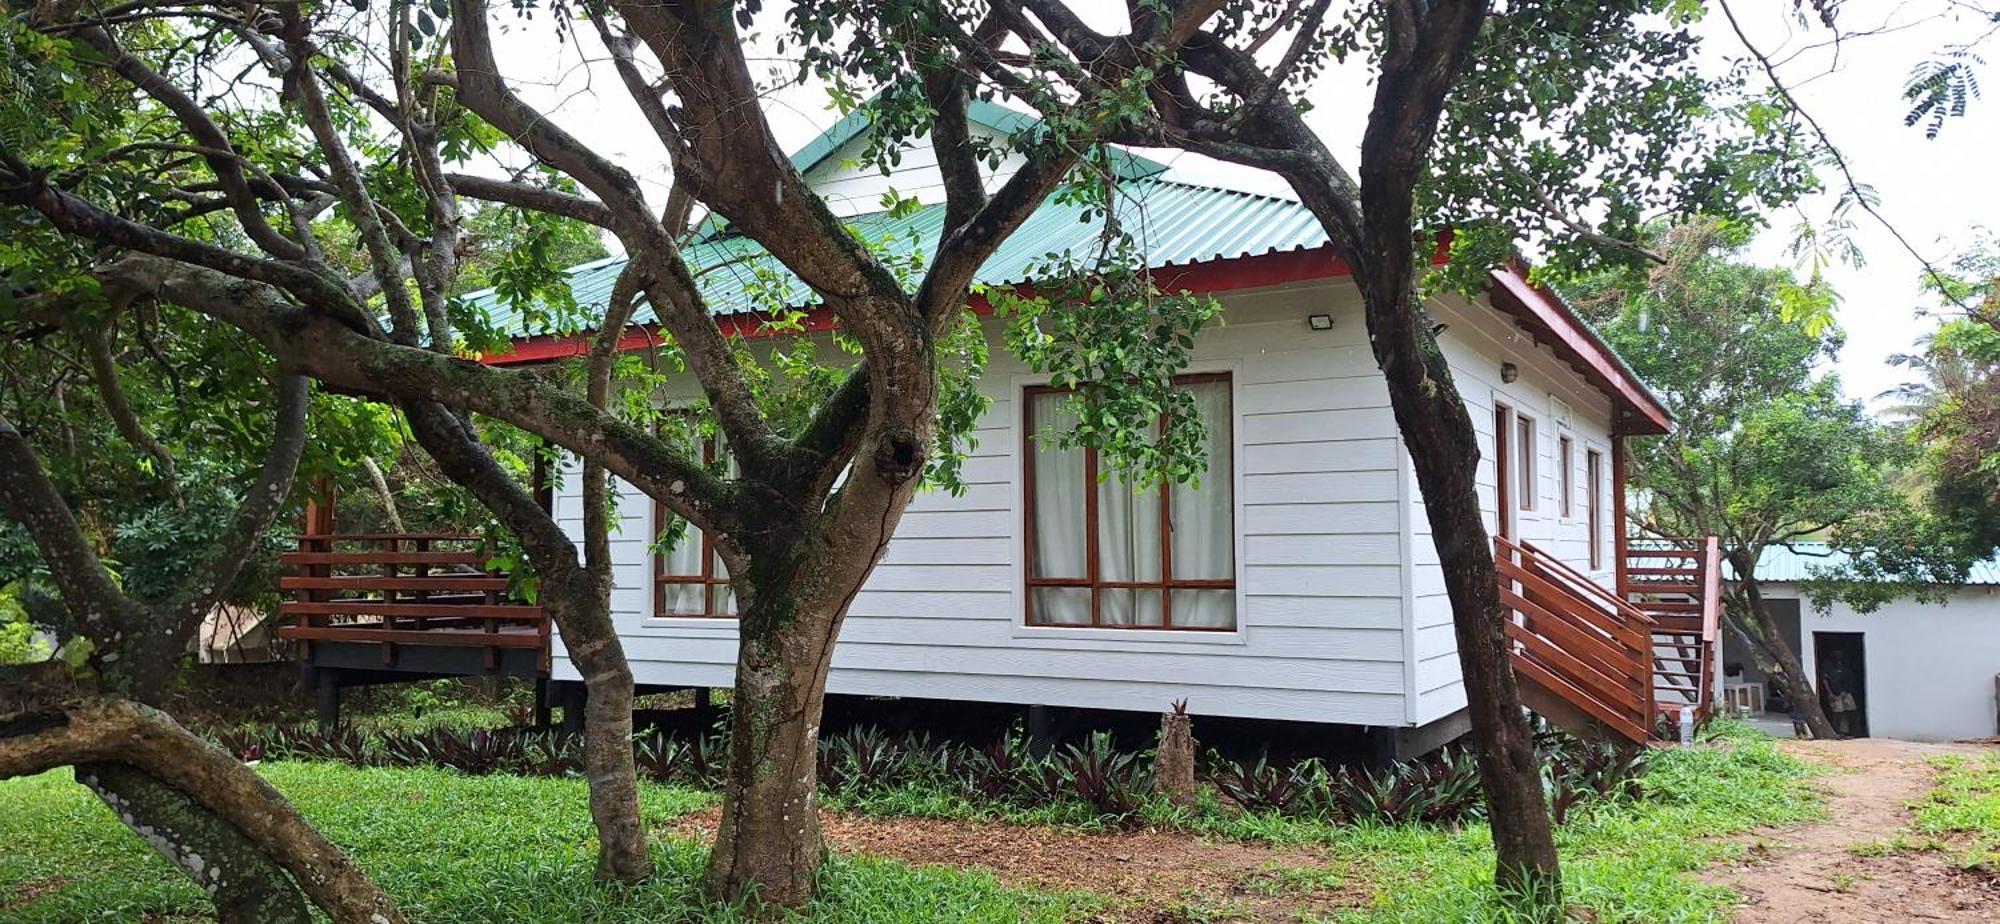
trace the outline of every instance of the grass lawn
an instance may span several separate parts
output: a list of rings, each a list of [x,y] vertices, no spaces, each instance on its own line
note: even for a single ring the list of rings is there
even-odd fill
[[[330,837],[347,848],[416,920],[425,922],[734,921],[728,908],[703,908],[695,899],[704,846],[675,840],[655,848],[661,874],[641,889],[601,888],[592,882],[593,841],[582,780],[468,776],[429,769],[358,769],[332,763],[268,763],[260,770]],[[107,810],[63,770],[0,785],[0,922],[133,921],[177,914],[197,920],[206,907],[202,894],[119,825]],[[812,917],[826,922],[967,921],[1061,921],[1085,916],[1083,899],[1036,896],[1000,888],[990,877],[904,867],[885,861],[837,858],[825,869],[826,899]],[[713,802],[707,793],[642,784],[643,807],[650,827]],[[24,893],[41,896],[20,905]]]
[[[1989,754],[1979,758],[1955,756],[1938,760],[1940,770],[1935,790],[1915,807],[1914,829],[1951,855],[1962,866],[2000,872],[2000,755]]]
[[[423,922],[496,922],[732,920],[728,909],[704,908],[693,900],[703,845],[671,840],[657,849],[662,875],[640,890],[603,889],[591,884],[592,840],[581,780],[465,776],[438,770],[356,769],[331,763],[267,763],[261,770]],[[1734,896],[1683,876],[1741,848],[1720,839],[1760,826],[1802,821],[1818,812],[1806,767],[1751,731],[1726,728],[1711,746],[1661,752],[1644,778],[1645,799],[1581,809],[1560,831],[1570,902],[1599,922],[1721,921]],[[201,896],[124,831],[65,771],[0,785],[0,922],[130,921],[149,914],[201,912]],[[1481,921],[1507,918],[1491,899],[1491,842],[1483,824],[1452,829],[1339,825],[1264,815],[1176,814],[1161,807],[1148,816],[1203,836],[1320,847],[1342,879],[1363,883],[1372,897],[1334,921]],[[1057,921],[1090,919],[1108,906],[1088,894],[1038,895],[1003,887],[985,875],[912,868],[888,861],[838,857],[826,867],[823,902],[812,913],[820,921]],[[991,818],[1071,826],[1066,813],[1043,810],[1018,816],[968,802],[892,792],[845,806],[874,813]],[[713,803],[708,793],[643,784],[648,824],[657,829],[678,816]],[[1230,896],[1191,896],[1180,912],[1185,920],[1229,920]],[[1994,818],[1990,783],[1985,819]]]

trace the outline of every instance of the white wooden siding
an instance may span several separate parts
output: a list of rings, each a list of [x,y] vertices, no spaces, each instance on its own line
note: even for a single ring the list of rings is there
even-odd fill
[[[1224,300],[1226,325],[1199,338],[1192,370],[1233,373],[1238,560],[1237,632],[1203,633],[1024,626],[1020,456],[1020,389],[1035,380],[997,343],[983,385],[994,404],[980,423],[962,497],[927,491],[911,505],[877,569],[851,607],[836,653],[828,689],[843,693],[1153,710],[1185,696],[1197,713],[1374,725],[1423,725],[1464,706],[1448,605],[1418,491],[1369,351],[1353,288],[1342,282],[1232,294]],[[1493,523],[1492,410],[1496,397],[1537,418],[1538,504],[1520,515],[1520,534],[1583,567],[1587,564],[1584,452],[1608,450],[1609,401],[1489,307],[1448,300],[1433,308],[1451,326],[1442,340],[1481,440],[1480,492],[1489,527]],[[641,684],[730,684],[737,636],[732,620],[653,619],[647,539],[653,529],[651,501],[621,483],[621,528],[614,537],[614,617]],[[1575,444],[1574,517],[1557,516],[1553,400],[1567,405]],[[581,532],[573,473],[558,493],[558,515],[566,529]],[[1333,313],[1333,330],[1311,331],[1304,320],[1309,313]],[[1502,356],[1521,368],[1515,383],[1498,381]],[[558,647],[557,677],[577,677]],[[1604,501],[1605,542],[1611,529],[1608,493]]]
[[[944,201],[944,190],[934,149],[927,135],[918,138],[902,151],[900,161],[885,174],[879,166],[858,164],[867,138],[865,132],[838,148],[804,176],[808,183],[823,197],[834,214],[844,216],[882,211],[882,195],[893,188],[900,197],[932,205]],[[980,166],[990,190],[1013,174],[1026,160],[1021,156],[1010,152],[995,169],[982,162]],[[996,147],[1004,147],[1004,140],[991,129],[974,122],[969,128],[974,136],[995,140]]]
[[[1446,297],[1431,305],[1438,320],[1449,324],[1440,340],[1478,436],[1481,459],[1477,480],[1481,505],[1489,534],[1497,525],[1497,486],[1494,456],[1495,403],[1501,402],[1534,419],[1534,447],[1516,447],[1514,451],[1535,453],[1535,509],[1515,511],[1518,536],[1589,572],[1586,452],[1593,449],[1604,454],[1600,542],[1604,543],[1603,568],[1592,576],[1609,587],[1613,583],[1610,451],[1611,402],[1545,347],[1539,347],[1505,315],[1484,304]],[[1449,714],[1465,706],[1450,607],[1413,469],[1406,458],[1400,460],[1410,499],[1414,700],[1413,721],[1419,725]],[[1572,517],[1560,516],[1557,433],[1566,432],[1573,438]],[[1520,374],[1514,383],[1501,382],[1501,362],[1514,362]],[[1564,405],[1568,411],[1566,423],[1559,427],[1557,410]]]
[[[1154,710],[1185,696],[1199,713],[1383,725],[1408,722],[1408,633],[1403,591],[1404,530],[1398,444],[1384,389],[1371,364],[1353,290],[1345,284],[1231,295],[1225,302],[1227,323],[1199,339],[1193,369],[1231,372],[1234,391],[1239,630],[1227,634],[1023,626],[1019,421],[1021,388],[1035,380],[997,345],[984,384],[994,404],[980,423],[964,496],[926,491],[912,505],[878,567],[850,609],[828,685],[835,692]],[[650,502],[622,485],[621,529],[615,538],[614,616],[640,683],[728,684],[735,653],[735,626],[728,620],[652,619],[647,535],[652,528]],[[572,476],[558,495],[558,513],[566,529],[581,530]],[[1334,330],[1310,331],[1305,315],[1332,312]],[[558,657],[557,676],[576,676]]]

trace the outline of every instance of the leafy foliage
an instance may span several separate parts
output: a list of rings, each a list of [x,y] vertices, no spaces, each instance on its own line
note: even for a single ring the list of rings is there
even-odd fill
[[[1632,0],[1614,3],[1557,2],[1511,5],[1504,14],[1490,16],[1450,101],[1419,196],[1420,231],[1452,233],[1453,262],[1431,284],[1481,287],[1484,271],[1526,248],[1560,275],[1640,262],[1629,244],[1643,240],[1646,221],[1707,214],[1744,228],[1762,224],[1762,213],[1817,188],[1808,146],[1785,103],[1754,86],[1747,65],[1716,74],[1699,61],[1701,5],[1670,0]]]

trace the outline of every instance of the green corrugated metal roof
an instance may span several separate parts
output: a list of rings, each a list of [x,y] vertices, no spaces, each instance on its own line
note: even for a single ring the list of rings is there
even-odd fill
[[[1119,218],[1156,269],[1212,260],[1314,248],[1328,243],[1320,224],[1300,203],[1280,198],[1150,177],[1120,181]],[[765,304],[752,294],[768,288],[783,296],[785,304],[802,308],[817,302],[811,291],[752,239],[723,233],[709,235],[684,251],[685,260],[711,310],[718,316],[752,311]],[[975,280],[988,286],[1031,282],[1034,268],[1050,254],[1088,255],[1098,244],[1102,221],[1084,221],[1082,207],[1050,199],[1000,245],[979,271]],[[932,204],[900,217],[883,212],[853,217],[846,224],[896,261],[934,254],[944,218],[944,206]],[[586,314],[600,313],[626,260],[616,256],[569,269],[571,291]],[[532,336],[551,332],[525,329],[516,313],[499,302],[490,289],[470,294],[466,299],[488,312],[498,327],[514,336]],[[634,322],[644,324],[657,320],[648,306],[640,306]]]
[[[1756,570],[1759,581],[1775,583],[1790,583],[1807,581],[1814,577],[1814,573],[1845,564],[1847,557],[1846,553],[1834,550],[1825,542],[1801,541],[1786,546],[1782,545],[1767,547],[1757,564]],[[2000,559],[1990,559],[1973,564],[1964,583],[1970,585],[2000,585]]]

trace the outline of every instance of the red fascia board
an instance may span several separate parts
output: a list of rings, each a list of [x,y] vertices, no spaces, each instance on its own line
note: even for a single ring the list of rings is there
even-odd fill
[[[1662,406],[1611,357],[1610,350],[1552,294],[1529,283],[1519,267],[1493,271],[1492,299],[1496,307],[1536,327],[1597,386],[1613,397],[1623,408],[1613,428],[1621,434],[1667,433],[1673,422]],[[1206,294],[1261,288],[1349,276],[1352,270],[1326,246],[1316,248],[1212,260],[1154,269],[1156,283],[1161,290]],[[484,357],[482,361],[494,365],[515,365],[549,361],[585,355],[594,337],[588,335],[542,336],[518,340],[512,352]],[[748,312],[717,317],[716,322],[724,335],[758,340],[780,335],[766,323],[766,315]],[[645,325],[623,335],[617,347],[621,351],[658,347],[663,339],[657,325]],[[806,333],[834,330],[838,321],[829,308],[809,308],[802,323]],[[994,311],[986,298],[974,295],[968,305],[976,314],[989,315]],[[1432,258],[1433,266],[1447,263],[1449,241],[1442,239]],[[1021,292],[1032,293],[1032,285],[1020,287]]]
[[[1612,396],[1621,407],[1613,426],[1615,435],[1641,435],[1664,434],[1673,429],[1672,416],[1613,356],[1612,351],[1551,292],[1530,283],[1518,266],[1491,271],[1495,283],[1490,293],[1495,306],[1529,324],[1549,339],[1559,354],[1585,372],[1585,377]]]

